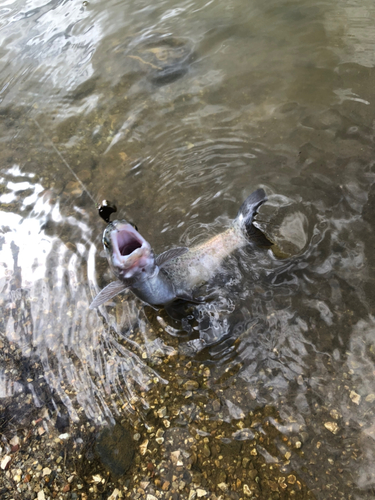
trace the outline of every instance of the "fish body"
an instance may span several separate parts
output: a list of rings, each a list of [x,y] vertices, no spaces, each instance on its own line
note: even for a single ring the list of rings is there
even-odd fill
[[[234,251],[256,240],[264,244],[270,244],[263,235],[252,223],[258,207],[267,200],[264,189],[258,189],[245,200],[230,228],[208,240],[190,249],[183,247],[173,248],[159,255],[155,256],[150,244],[143,238],[133,225],[124,220],[110,222],[103,233],[103,244],[111,269],[118,280],[111,283],[100,292],[89,307],[95,308],[126,289],[130,289],[133,293],[146,303],[156,306],[166,305],[178,299],[197,302],[192,293],[194,287],[209,280],[215,273],[223,261],[227,257]]]
[[[173,282],[164,271],[157,266],[155,266],[155,270],[152,276],[146,276],[129,287],[140,299],[149,304],[156,305],[167,304],[177,299],[178,292]]]
[[[190,249],[185,253],[168,262],[165,267],[166,270],[173,280],[179,283],[182,288],[191,289],[207,281],[213,276],[224,260],[227,257],[236,250],[250,243],[238,226],[234,224],[225,231]]]

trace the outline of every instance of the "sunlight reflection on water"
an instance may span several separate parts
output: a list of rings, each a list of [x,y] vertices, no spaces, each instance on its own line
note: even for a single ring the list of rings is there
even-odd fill
[[[108,392],[110,387],[121,395],[120,400],[123,405],[136,398],[133,388],[135,384],[144,390],[155,380],[162,381],[157,373],[147,367],[136,354],[129,351],[112,337],[111,325],[117,329],[117,323],[111,316],[106,314],[107,324],[103,323],[97,312],[88,309],[91,298],[88,294],[86,279],[82,271],[82,262],[87,260],[90,280],[96,283],[93,267],[96,249],[90,240],[90,228],[78,210],[76,217],[70,216],[65,221],[59,210],[59,205],[51,205],[43,187],[38,183],[9,181],[6,185],[9,193],[0,196],[0,203],[10,203],[17,199],[21,190],[34,190],[28,198],[34,200],[33,209],[27,218],[7,212],[1,212],[3,227],[8,228],[3,234],[1,258],[3,272],[1,297],[6,339],[21,347],[22,354],[26,359],[35,354],[41,360],[45,377],[50,386],[67,406],[74,421],[78,419],[77,411],[83,409],[88,417],[100,423],[105,418],[112,419],[112,412],[119,413],[116,408],[109,409],[101,394],[101,387]],[[43,229],[48,223],[65,223],[75,232],[74,252],[56,236],[49,237]],[[126,325],[133,326],[136,313],[125,304],[128,312],[121,320],[121,335]],[[30,177],[21,173],[17,166],[5,172],[8,178]],[[3,374],[2,392],[9,393],[11,380]],[[20,385],[13,381],[15,390],[19,390]],[[28,205],[24,199],[23,207]]]

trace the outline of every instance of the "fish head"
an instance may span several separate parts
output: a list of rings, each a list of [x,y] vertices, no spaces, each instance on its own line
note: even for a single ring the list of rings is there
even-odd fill
[[[103,244],[106,255],[112,269],[115,275],[118,279],[128,279],[140,277],[143,274],[152,272],[155,266],[155,261],[154,254],[150,245],[140,234],[134,225],[125,220],[117,220],[108,224],[103,234]]]

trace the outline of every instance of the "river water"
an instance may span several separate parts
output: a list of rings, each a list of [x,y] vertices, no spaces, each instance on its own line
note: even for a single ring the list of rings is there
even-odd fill
[[[294,451],[287,466],[297,472],[317,498],[373,498],[375,447],[374,407],[375,395],[374,245],[375,185],[374,135],[375,97],[375,6],[369,1],[208,1],[159,2],[6,0],[0,5],[0,227],[1,349],[0,396],[6,400],[31,393],[34,406],[47,404],[66,412],[72,423],[84,417],[99,426],[133,409],[141,414],[150,403],[147,389],[172,383],[175,371],[173,352],[186,357],[192,367],[210,367],[210,393],[204,389],[189,398],[192,403],[215,396],[221,403],[220,419],[234,423],[252,411],[272,407],[280,416],[278,421],[265,417],[283,436],[303,443],[304,456]],[[173,322],[163,310],[156,313],[128,293],[95,310],[87,309],[94,295],[112,279],[100,244],[103,227],[94,203],[106,198],[116,202],[119,216],[133,220],[157,253],[177,245],[192,245],[226,229],[245,197],[258,187],[264,187],[270,199],[258,214],[258,225],[279,245],[281,252],[248,247],[232,256],[208,287],[218,298],[191,311],[199,327],[186,337],[188,318]],[[261,451],[266,462],[286,453],[277,437],[270,450]],[[167,358],[173,361],[167,376],[158,368]]]

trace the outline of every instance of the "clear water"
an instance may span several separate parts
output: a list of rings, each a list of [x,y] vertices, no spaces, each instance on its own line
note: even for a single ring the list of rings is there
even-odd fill
[[[375,329],[374,322],[374,146],[375,8],[370,1],[270,1],[102,2],[98,1],[3,1],[0,8],[0,169],[0,232],[1,343],[10,355],[1,367],[0,395],[5,398],[29,390],[38,406],[43,396],[32,382],[35,373],[44,378],[53,397],[62,401],[73,421],[83,415],[98,423],[111,420],[121,411],[147,406],[147,387],[170,382],[159,377],[157,364],[176,347],[211,366],[215,390],[226,406],[224,418],[235,419],[248,410],[273,405],[286,424],[278,430],[289,436],[304,432],[306,459],[292,457],[292,466],[301,473],[315,495],[325,499],[326,469],[331,462],[345,473],[336,475],[334,498],[351,493],[358,498],[373,498],[374,472]],[[175,245],[193,245],[224,229],[246,196],[261,185],[270,196],[270,203],[259,215],[259,225],[279,243],[287,258],[279,259],[271,251],[243,250],[232,257],[210,286],[221,298],[195,309],[200,322],[198,345],[222,341],[196,354],[186,338],[175,339],[176,324],[166,318],[158,320],[131,295],[92,312],[87,308],[96,292],[112,279],[101,249],[102,222],[98,217],[94,203],[55,151],[56,147],[96,200],[111,199],[117,203],[120,217],[132,219],[157,253]],[[323,424],[337,422],[339,431],[333,434]],[[22,363],[31,380],[19,377]],[[320,460],[314,459],[318,442]]]

